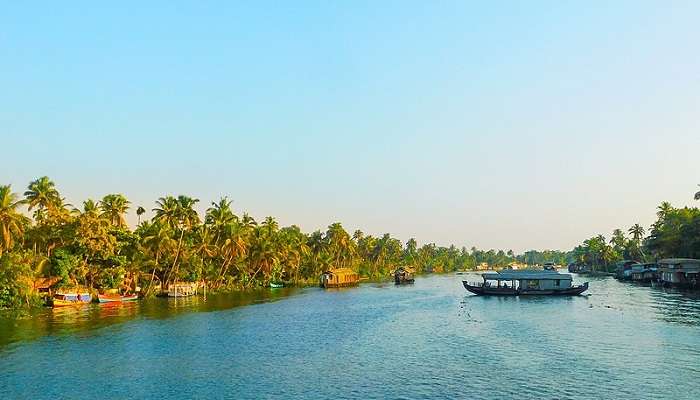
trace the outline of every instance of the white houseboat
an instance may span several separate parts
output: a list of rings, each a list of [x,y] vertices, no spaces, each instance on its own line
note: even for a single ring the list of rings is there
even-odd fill
[[[501,295],[505,296],[530,295],[579,295],[588,289],[588,281],[581,285],[573,286],[571,274],[560,273],[554,270],[549,269],[545,270],[531,270],[504,270],[500,272],[482,274],[483,282],[471,283],[463,281],[464,287],[469,291],[478,295]]]

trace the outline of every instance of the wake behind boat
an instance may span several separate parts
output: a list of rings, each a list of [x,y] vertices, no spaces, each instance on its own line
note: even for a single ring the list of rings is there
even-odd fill
[[[579,295],[588,289],[588,282],[583,283],[582,285],[572,286],[572,276],[569,274],[560,273],[552,269],[547,269],[543,270],[504,270],[500,272],[482,274],[483,282],[470,283],[467,281],[463,281],[464,287],[470,292],[479,295],[496,295],[507,296],[530,295]]]

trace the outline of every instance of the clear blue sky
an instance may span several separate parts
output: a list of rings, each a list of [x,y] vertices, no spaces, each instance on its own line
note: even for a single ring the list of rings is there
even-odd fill
[[[0,13],[0,119],[1,153],[0,182],[22,192],[30,180],[46,174],[56,181],[61,192],[74,204],[112,192],[122,192],[135,204],[151,209],[157,196],[187,193],[202,200],[202,209],[224,194],[233,199],[236,211],[246,210],[258,219],[273,214],[283,225],[296,223],[309,232],[340,220],[349,231],[359,228],[370,234],[390,233],[402,239],[490,248],[570,248],[584,238],[636,223],[651,224],[656,206],[665,199],[677,206],[692,205],[700,170],[700,2],[623,1],[563,2],[371,1],[323,2],[119,2],[112,5],[75,2],[5,2]]]

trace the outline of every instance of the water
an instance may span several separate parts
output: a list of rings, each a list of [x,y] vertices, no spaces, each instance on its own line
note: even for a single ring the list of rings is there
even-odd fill
[[[79,310],[45,310],[35,317],[22,319],[0,318],[0,397],[13,399],[76,398],[200,398],[371,399],[504,398],[541,399],[700,399],[700,300],[688,294],[620,283],[610,278],[591,278],[590,296],[566,298],[548,297],[513,298],[477,297],[465,292],[460,281],[471,276],[437,275],[418,278],[413,286],[372,283],[344,290],[289,289],[179,301],[159,299],[107,307],[96,305]]]

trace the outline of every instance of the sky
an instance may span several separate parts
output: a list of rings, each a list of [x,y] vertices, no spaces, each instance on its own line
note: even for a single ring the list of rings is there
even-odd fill
[[[7,2],[0,13],[0,182],[22,193],[31,180],[47,174],[72,205],[110,193],[124,193],[133,204],[128,219],[134,225],[136,205],[150,210],[159,196],[185,194],[198,198],[200,212],[222,196],[229,196],[237,213],[246,211],[258,219],[274,215],[281,225],[296,224],[309,233],[339,220],[350,233],[356,229],[375,235],[389,233],[403,240],[413,237],[421,243],[504,249],[569,249],[588,237],[637,224],[651,225],[658,204],[668,200],[675,206],[699,206],[692,198],[700,179],[700,4],[690,1],[504,1],[500,2],[436,1],[245,1],[77,2]]]

